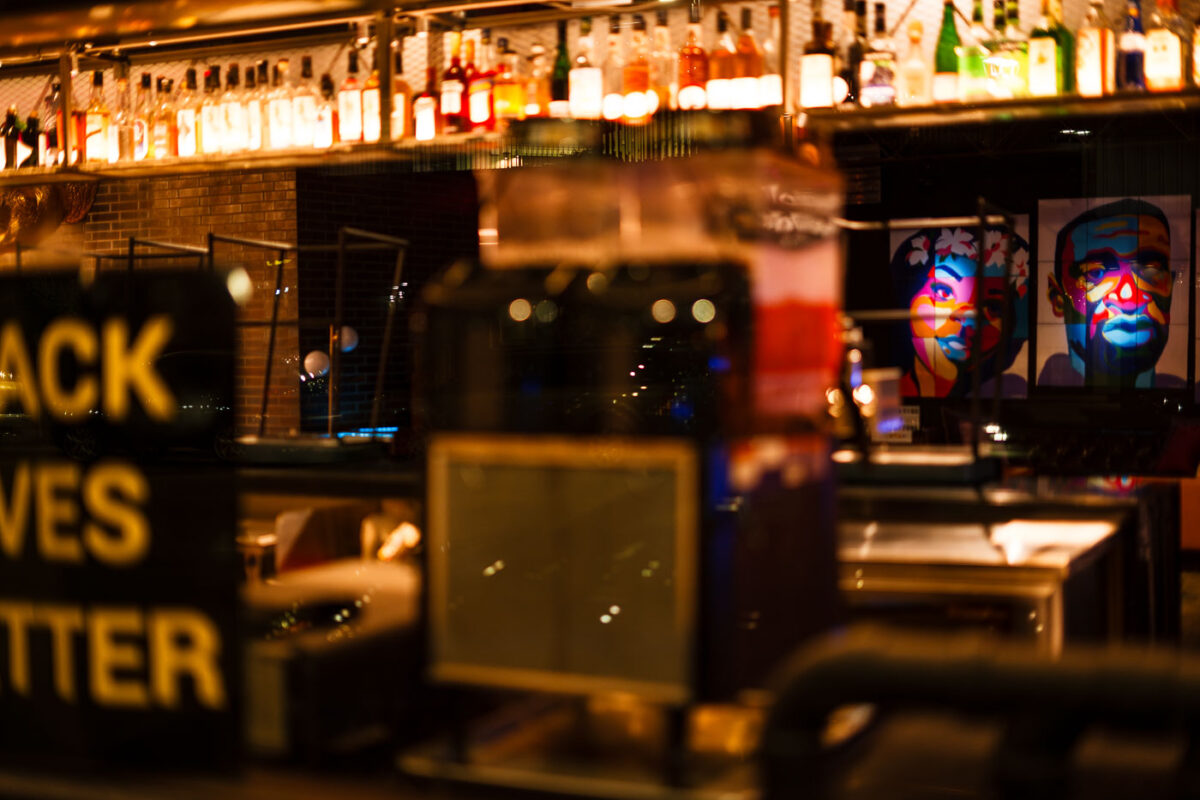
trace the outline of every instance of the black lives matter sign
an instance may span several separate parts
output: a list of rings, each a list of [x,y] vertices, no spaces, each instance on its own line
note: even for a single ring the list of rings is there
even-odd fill
[[[86,287],[73,272],[0,279],[0,758],[26,766],[62,767],[118,764],[205,768],[232,766],[238,753],[238,688],[236,509],[230,468],[210,456],[214,438],[228,432],[232,418],[234,307],[223,280],[216,273],[102,273]]]

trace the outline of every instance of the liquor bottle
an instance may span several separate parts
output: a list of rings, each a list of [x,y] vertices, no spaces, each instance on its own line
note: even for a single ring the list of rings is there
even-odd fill
[[[1192,30],[1190,54],[1187,60],[1191,63],[1190,75],[1190,86],[1200,86],[1200,17],[1193,23]]]
[[[495,81],[497,73],[496,64],[491,41],[490,29],[483,29],[474,69],[467,82],[467,101],[468,113],[471,129],[478,131],[495,129],[496,121],[494,98]]]
[[[578,50],[568,77],[569,116],[576,119],[598,119],[602,117],[604,93],[603,72],[595,63],[590,17],[583,17],[581,23]]]
[[[104,99],[103,72],[97,69],[93,73],[92,92],[85,114],[84,160],[88,162],[109,162],[109,132],[110,113]]]
[[[209,155],[220,153],[224,147],[225,133],[224,117],[217,93],[219,89],[219,67],[212,65],[205,72],[205,92],[200,109],[200,122],[201,134],[199,144],[202,154]]]
[[[117,90],[111,129],[116,131],[117,145],[117,160],[123,162],[133,161],[133,113],[131,107],[128,82],[126,75],[120,74],[117,80]]]
[[[1118,40],[1117,89],[1124,92],[1139,92],[1146,91],[1145,66],[1146,43],[1141,14],[1140,0],[1127,0],[1126,9],[1125,27]]]
[[[256,62],[256,76],[255,85],[261,111],[262,129],[262,149],[268,149],[272,147],[270,128],[270,101],[273,91],[268,74],[268,61],[264,59]]]
[[[1089,9],[1076,37],[1076,91],[1083,97],[1097,97],[1114,93],[1116,88],[1115,77],[1115,35],[1103,11],[1103,0],[1091,0]]]
[[[709,54],[709,77],[706,87],[708,109],[723,110],[733,108],[732,81],[736,76],[736,45],[730,30],[731,24],[728,16],[724,10],[719,10],[717,16],[717,44]]]
[[[415,138],[419,141],[429,141],[441,132],[443,121],[440,111],[440,102],[435,96],[435,67],[428,67],[427,72],[425,89],[414,101],[413,105],[414,113],[414,128]]]
[[[894,47],[886,27],[885,4],[877,1],[874,5],[874,34],[864,55],[859,76],[861,104],[865,107],[887,106],[896,104],[896,63]]]
[[[150,73],[141,73],[139,82],[134,101],[134,105],[131,117],[132,160],[137,161],[144,160],[150,156],[151,139],[150,126],[153,107],[153,99],[151,89],[152,77]]]
[[[464,33],[463,46],[464,55],[463,60],[464,82],[464,103],[467,103],[468,98],[467,93],[469,89],[470,83],[475,77],[478,71],[476,63],[476,44],[475,39],[469,36]],[[467,116],[467,121],[469,124],[469,104],[463,113]]]
[[[644,15],[634,14],[632,32],[623,64],[621,86],[622,98],[622,112],[626,121],[633,123],[645,122],[657,101],[646,97],[654,94],[651,88],[651,62]]]
[[[292,137],[292,147],[312,147],[314,143],[314,129],[316,117],[317,93],[313,85],[312,57],[304,54],[301,61],[301,79],[293,89],[291,99]],[[356,52],[352,50],[350,55],[354,63],[350,74],[352,78],[357,71]],[[378,124],[378,115],[375,120]]]
[[[544,109],[544,113],[554,117],[564,117],[570,115],[570,106],[569,102],[570,88],[571,61],[567,46],[567,24],[565,20],[559,20],[556,32],[557,40],[554,60],[549,80],[549,99]]]
[[[866,0],[844,0],[845,43],[841,51],[839,75],[844,83],[846,94],[842,102],[849,105],[860,104],[860,82],[861,64],[867,48]]]
[[[765,107],[774,107],[783,105],[783,92],[780,50],[781,33],[780,10],[779,5],[770,5],[768,9],[770,32],[762,46],[763,58],[763,73],[759,80],[760,106]]]
[[[1060,37],[1056,30],[1054,15],[1051,8],[1051,0],[1043,0],[1041,15],[1029,38],[1029,94],[1037,97],[1060,96],[1065,92],[1066,67],[1068,63],[1066,51],[1059,43]]]
[[[917,106],[930,104],[932,97],[933,72],[929,63],[924,56],[922,47],[923,25],[918,19],[908,24],[907,32],[909,44],[908,52],[900,67],[898,93],[898,103],[903,106]]]
[[[497,126],[505,125],[514,120],[519,120],[525,118],[526,101],[525,86],[518,71],[518,54],[509,46],[508,38],[498,38],[498,51],[493,88],[493,107]]]
[[[731,82],[732,106],[736,109],[752,109],[762,107],[760,93],[760,81],[763,71],[763,56],[753,33],[751,8],[743,7],[741,11],[741,30],[735,45],[735,76]],[[857,0],[865,4],[866,0]]]
[[[1157,0],[1157,11],[1151,18],[1152,28],[1146,33],[1145,78],[1147,90],[1154,92],[1175,91],[1183,89],[1185,84],[1186,44],[1188,40],[1185,23],[1179,13],[1177,0]]]
[[[331,148],[335,141],[335,134],[336,128],[335,93],[332,79],[328,73],[324,73],[320,80],[320,98],[316,104],[313,131],[313,147],[321,149]],[[393,127],[394,132],[400,129]]]
[[[243,99],[246,111],[247,149],[251,151],[258,151],[262,149],[264,144],[264,111],[259,90],[257,84],[256,70],[248,65],[245,69],[245,87],[243,91]],[[183,147],[182,138],[182,129],[180,129],[180,142],[181,156]],[[180,119],[177,114],[177,124]]]
[[[24,129],[20,135],[20,141],[30,149],[30,154],[19,163],[18,167],[35,167],[44,163],[44,140],[42,136],[40,116],[37,109],[32,109],[26,119]],[[128,96],[126,92],[126,108],[128,111]]]
[[[937,102],[953,102],[958,100],[957,80],[958,76],[958,53],[961,43],[956,24],[954,0],[945,0],[941,27],[935,49],[934,72],[932,88],[933,100]]]
[[[620,16],[614,14],[609,16],[609,27],[603,69],[603,94],[602,115],[606,120],[619,120],[623,114],[623,84],[624,56],[621,39]]]
[[[80,102],[74,95],[74,83],[71,88],[72,95],[71,112],[71,118],[70,123],[73,143],[67,158],[67,163],[74,165],[82,162],[85,158],[85,150],[87,138],[87,104]]]
[[[294,142],[292,129],[294,113],[288,79],[289,63],[287,59],[279,59],[272,72],[272,86],[268,96],[267,111],[269,145],[271,149],[282,149],[292,147]]]
[[[361,97],[362,101],[362,110],[363,142],[378,142],[382,136],[381,125],[381,92],[378,68],[378,58],[381,44],[377,43],[373,53],[371,71],[363,84]],[[313,114],[315,121],[315,96]]]
[[[358,78],[358,52],[352,48],[348,55],[348,73],[337,93],[337,107],[339,118],[339,141],[344,142],[359,142],[363,139],[362,88]]]
[[[535,42],[530,49],[528,72],[524,79],[524,94],[525,102],[524,113],[526,117],[548,117],[552,93],[552,71],[547,59],[545,46]],[[563,74],[563,80],[565,86],[570,64]]]
[[[984,22],[983,0],[974,0],[972,10],[972,22],[959,55],[958,88],[960,101],[967,104],[989,99],[986,59],[990,56],[990,51],[983,45],[989,38]]]
[[[1007,0],[1006,25],[1004,31],[1004,39],[1003,50],[1015,67],[1011,72],[1011,92],[1014,97],[1025,97],[1029,95],[1028,84],[1029,45],[1028,38],[1021,29],[1019,18],[1019,0]]]
[[[171,99],[173,85],[164,78],[159,76],[157,84],[158,90],[158,101],[156,107],[151,129],[155,158],[160,159],[177,155],[177,143],[174,108]],[[228,123],[225,128],[228,132]]]
[[[812,38],[806,45],[800,60],[800,106],[804,108],[814,108],[831,107],[834,103],[833,81],[834,77],[834,54],[827,44],[828,35],[833,25],[821,19],[819,0],[814,1],[814,16],[812,20]]]
[[[1007,24],[1006,0],[993,0],[993,11],[994,29],[993,36],[983,44],[989,54],[984,58],[987,69],[987,86],[989,96],[995,99],[1013,99],[1014,74],[1019,67],[1011,55],[1005,35]]]
[[[240,68],[236,63],[227,66],[226,79],[226,90],[222,97],[221,103],[225,126],[225,142],[224,151],[229,153],[240,152],[247,149],[249,133],[249,127],[244,97],[240,87]]]
[[[440,93],[440,114],[442,122],[442,130],[447,133],[454,133],[468,130],[468,120],[465,114],[464,96],[465,92],[465,74],[461,61],[461,46],[462,34],[458,31],[449,32],[450,52],[451,56],[449,65],[442,74]],[[427,86],[427,90],[432,90],[432,86]]]
[[[651,60],[651,83],[654,98],[650,98],[653,112],[677,108],[677,96],[678,92],[676,54],[671,42],[668,24],[668,13],[664,8],[656,11],[655,24],[652,35]]]
[[[56,166],[62,163],[63,157],[63,143],[59,140],[64,127],[62,116],[62,96],[61,83],[57,80],[52,83],[51,90],[44,99],[42,118],[45,127],[42,138],[45,142],[46,152],[42,162],[50,166]]]
[[[689,18],[686,37],[678,55],[678,107],[683,110],[702,109],[707,106],[706,87],[709,77],[708,70],[709,62],[707,52],[702,45],[701,20],[699,3],[694,2],[689,5]]]
[[[0,137],[4,142],[4,158],[3,169],[15,169],[17,165],[16,145],[19,139],[19,119],[16,106],[12,104],[7,111],[3,121],[0,125]]]
[[[176,105],[175,120],[177,135],[176,139],[178,155],[182,157],[191,157],[197,154],[197,90],[196,69],[189,67],[186,71],[184,89]],[[247,73],[248,82],[253,76],[253,71],[248,68]]]
[[[393,139],[397,140],[412,137],[411,106],[412,91],[410,86],[404,77],[403,60],[403,40],[397,43],[394,55],[392,97],[391,130]]]

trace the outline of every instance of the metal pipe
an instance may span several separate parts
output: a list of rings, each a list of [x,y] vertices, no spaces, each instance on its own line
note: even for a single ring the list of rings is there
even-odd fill
[[[328,412],[327,433],[332,438],[335,433],[335,416],[339,409],[339,400],[341,331],[343,316],[345,257],[345,248],[347,233],[347,228],[340,228],[338,232],[338,246],[335,273],[334,318],[330,330],[330,376],[328,396]]]
[[[183,253],[192,254],[206,255],[208,251],[206,248],[194,246],[177,244],[153,240],[133,238],[131,236],[131,241],[139,245],[161,248]]]
[[[381,401],[387,361],[390,351],[390,344],[393,331],[395,314],[399,302],[397,298],[392,297],[388,307],[376,376],[375,389],[373,397],[370,424],[371,429],[378,428],[381,411]],[[393,292],[399,292],[402,274],[403,262],[406,250],[402,248],[398,251],[391,284]]]
[[[268,342],[261,399],[257,433],[260,438],[264,435],[268,409],[273,360],[282,284],[283,270],[286,259],[286,252],[281,250],[276,265],[276,272],[275,291],[272,307],[272,313],[268,336]]]
[[[925,227],[954,226],[979,226],[981,219],[980,215],[973,216],[906,218],[878,221],[863,221],[834,218],[834,224],[844,229],[854,231],[903,230],[917,229]],[[1005,215],[991,214],[981,218],[986,224],[993,225],[1005,224],[1006,219]]]

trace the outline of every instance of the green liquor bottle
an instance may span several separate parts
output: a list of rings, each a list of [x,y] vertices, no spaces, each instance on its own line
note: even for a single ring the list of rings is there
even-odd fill
[[[959,51],[961,44],[955,21],[955,9],[953,0],[945,0],[942,22],[935,50],[933,90],[933,98],[935,102],[957,102],[959,98],[957,84],[959,68]]]
[[[983,46],[988,37],[984,22],[983,0],[973,0],[972,22],[960,53],[958,70],[958,88],[960,100],[967,103],[983,101],[988,99],[986,58],[990,52]]]

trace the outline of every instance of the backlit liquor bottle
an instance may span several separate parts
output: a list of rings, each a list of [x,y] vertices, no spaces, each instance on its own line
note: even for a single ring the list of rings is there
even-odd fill
[[[1019,0],[1007,0],[1006,7],[1007,11],[1003,48],[1016,67],[1011,74],[1011,89],[1013,97],[1025,97],[1029,95],[1028,84],[1028,55],[1029,47],[1028,38],[1021,29],[1019,18]]]
[[[248,145],[249,127],[244,97],[240,87],[240,68],[236,63],[227,66],[226,79],[226,90],[222,97],[222,108],[225,119],[225,152],[233,153],[246,150]]]
[[[85,122],[84,159],[88,162],[108,162],[110,157],[109,150],[109,131],[110,113],[104,99],[103,72],[97,69],[93,74],[92,91],[86,111]]]
[[[17,144],[19,140],[19,132],[20,126],[19,117],[16,106],[12,104],[7,111],[3,121],[0,125],[0,136],[4,143],[4,160],[3,167],[7,169],[17,169]]]
[[[255,68],[248,65],[245,69],[245,84],[243,95],[246,111],[247,149],[251,151],[260,151],[264,145],[264,110],[261,96],[257,83],[257,74]]]
[[[44,145],[45,141],[42,135],[40,115],[36,108],[31,110],[25,121],[25,128],[21,133],[20,140],[26,147],[30,148],[30,154],[18,165],[22,167],[38,166],[44,163],[45,150]],[[126,92],[126,107],[128,110],[128,96]]]
[[[896,104],[896,62],[894,46],[886,28],[885,4],[877,1],[874,5],[874,34],[869,43],[868,49],[863,58],[859,77],[861,104],[865,107],[887,106]]]
[[[759,80],[760,105],[764,107],[782,106],[783,101],[782,65],[780,55],[781,30],[780,17],[780,9],[778,5],[770,5],[768,9],[770,28],[769,35],[762,45],[763,61],[763,73]]]
[[[435,93],[436,77],[434,67],[428,67],[425,88],[422,93],[415,98],[413,103],[414,117],[414,136],[419,141],[428,141],[434,139],[436,135],[442,131],[443,120],[440,113],[440,99]]]
[[[117,143],[117,160],[123,162],[133,161],[133,115],[129,93],[128,78],[123,74],[118,76],[117,83],[117,89],[112,122],[112,129],[116,131]]]
[[[735,61],[736,72],[731,84],[733,109],[752,109],[762,107],[760,92],[760,81],[763,71],[763,55],[753,33],[751,8],[744,6],[741,10],[741,30],[735,45],[736,50]]]
[[[1192,86],[1200,86],[1200,17],[1193,22],[1192,30],[1190,55],[1188,59],[1191,66],[1190,73]]]
[[[961,46],[961,41],[957,30],[953,0],[945,0],[943,7],[943,17],[935,50],[934,69],[932,92],[934,102],[955,102],[959,100],[957,83],[958,75],[958,53]]]
[[[197,118],[199,99],[197,95],[197,78],[195,68],[189,68],[185,72],[184,89],[176,105],[175,120],[177,135],[177,147],[178,155],[182,157],[191,157],[197,155]],[[253,72],[248,67],[247,72],[248,78],[253,76]]]
[[[595,63],[591,23],[590,17],[583,17],[581,21],[577,52],[568,79],[569,116],[576,119],[600,119],[603,112],[604,92],[603,71]]]
[[[200,142],[201,152],[206,155],[214,155],[223,151],[225,136],[225,122],[219,96],[219,67],[213,64],[205,71],[205,93],[200,110],[200,119],[201,133]]]
[[[898,91],[898,103],[903,106],[917,106],[929,104],[932,100],[933,71],[930,64],[925,58],[922,48],[923,26],[919,20],[914,20],[906,27],[909,44],[907,53],[900,65]]]
[[[544,110],[545,114],[554,117],[566,117],[570,115],[570,75],[572,67],[567,44],[567,24],[565,20],[560,20],[557,25],[557,40],[554,59],[549,78],[549,98]]]
[[[442,122],[442,131],[450,134],[468,130],[469,121],[466,115],[465,100],[465,74],[461,60],[461,48],[462,34],[458,30],[448,33],[449,40],[450,64],[442,74],[440,90],[440,115]]]
[[[288,79],[289,63],[287,59],[279,59],[272,72],[272,86],[268,95],[267,112],[268,127],[267,131],[270,149],[283,149],[293,146],[293,134],[292,130],[294,111]]]
[[[1006,0],[994,0],[994,36],[985,43],[985,49],[989,51],[985,59],[987,70],[987,84],[989,96],[995,99],[1010,99],[1014,97],[1015,76],[1019,67],[1009,48],[1005,33],[1007,28],[1007,19]]]
[[[799,98],[800,106],[804,108],[820,108],[833,106],[834,102],[833,82],[835,73],[834,54],[826,42],[833,24],[823,20],[818,14],[812,19],[812,37],[806,45],[800,60],[800,91]],[[819,4],[814,2],[814,10],[819,11]]]
[[[63,157],[62,144],[60,140],[64,126],[62,115],[62,96],[61,83],[57,80],[52,83],[51,90],[46,96],[43,102],[42,120],[46,126],[42,136],[45,142],[45,157],[41,162],[49,166],[56,166],[60,164]]]
[[[177,141],[174,108],[171,98],[173,85],[164,78],[160,76],[157,80],[158,100],[151,129],[155,158],[160,159],[177,155]]]
[[[339,119],[338,135],[341,142],[359,142],[363,139],[362,108],[362,88],[358,78],[358,51],[351,49],[348,55],[348,68],[347,75],[338,91],[337,100],[337,107]]]
[[[1145,74],[1144,70],[1146,43],[1141,14],[1140,0],[1127,0],[1124,30],[1118,39],[1117,89],[1126,92],[1138,92],[1146,90]]]
[[[87,138],[87,104],[78,101],[74,94],[74,85],[72,85],[72,106],[70,123],[72,136],[72,145],[67,157],[67,163],[74,165],[83,161],[85,157],[84,151]]]
[[[363,84],[362,93],[363,136],[364,142],[378,142],[382,136],[381,119],[381,91],[378,68],[378,60],[380,49],[378,42],[373,52],[373,61],[371,71]]]
[[[678,107],[683,110],[704,109],[707,105],[706,87],[709,77],[709,61],[707,52],[702,44],[700,3],[693,2],[689,6],[689,19],[685,40],[679,51],[678,62]]]
[[[310,147],[314,145],[314,128],[316,120],[318,95],[313,84],[312,56],[304,55],[301,61],[301,75],[298,84],[294,87],[291,99],[292,121],[292,147]],[[351,50],[351,56],[356,57],[357,53]]]
[[[336,116],[335,93],[333,81],[328,73],[324,73],[320,80],[320,98],[317,103],[314,127],[313,144],[314,148],[325,149],[333,146],[336,139]]]
[[[529,70],[524,79],[525,116],[532,118],[549,116],[550,105],[553,95],[553,82],[555,78],[552,71],[552,66],[548,61],[545,46],[535,42],[530,48]],[[566,59],[565,67],[562,73],[563,97],[563,104],[566,105],[566,88],[569,72],[569,59]]]
[[[464,115],[465,113],[469,124],[469,108],[467,105],[467,92],[471,82],[475,77],[477,73],[476,56],[476,40],[464,32],[463,46],[464,96]]]
[[[1185,87],[1185,75],[1187,32],[1178,8],[1177,0],[1158,0],[1156,13],[1151,17],[1152,27],[1146,34],[1145,79],[1147,90],[1154,92],[1177,91]]]
[[[1029,94],[1035,97],[1045,97],[1061,95],[1063,91],[1063,75],[1064,55],[1059,47],[1052,28],[1053,24],[1050,11],[1050,0],[1043,0],[1041,15],[1029,38]]]
[[[848,104],[858,104],[860,100],[860,88],[859,84],[862,60],[867,48],[866,0],[844,0],[843,16],[845,33],[845,39],[839,60],[840,64],[838,88],[835,92],[835,101],[844,86],[845,95],[840,102]]]
[[[623,115],[626,121],[636,123],[645,121],[651,113],[656,102],[647,96],[653,94],[651,87],[651,66],[645,19],[643,15],[637,13],[633,18],[633,28],[624,62],[622,74]]]
[[[664,8],[656,11],[655,24],[652,33],[651,60],[651,85],[654,96],[651,100],[653,107],[651,112],[676,108],[678,92],[676,54],[671,41],[668,23],[668,13]]]
[[[262,123],[262,149],[271,149],[270,118],[270,101],[273,89],[269,78],[269,63],[265,58],[255,63],[255,85],[261,111]]]
[[[412,89],[404,77],[403,60],[403,40],[398,43],[394,53],[391,129],[393,139],[397,140],[412,137],[411,111]]]
[[[494,93],[496,72],[496,64],[491,41],[490,29],[483,29],[477,55],[477,59],[467,84],[467,106],[471,129],[478,131],[495,129],[496,119],[494,103]]]
[[[706,87],[708,109],[725,110],[733,108],[732,81],[736,76],[736,46],[731,29],[731,21],[724,10],[719,10],[717,16],[717,44],[709,54],[709,77]]]
[[[991,53],[983,44],[989,37],[984,21],[984,13],[983,0],[974,0],[972,8],[972,21],[959,55],[959,69],[958,88],[960,102],[973,103],[989,99],[986,59]]]
[[[493,107],[497,125],[505,125],[514,120],[524,119],[526,106],[525,87],[517,68],[518,54],[510,48],[507,38],[498,39],[498,51],[493,89]]]
[[[604,95],[602,109],[602,116],[608,120],[617,120],[623,116],[623,88],[624,55],[621,38],[620,17],[615,14],[609,16],[609,25],[603,70]]]
[[[1076,90],[1081,96],[1096,97],[1113,94],[1116,89],[1116,45],[1114,33],[1103,11],[1103,0],[1092,0],[1083,24],[1076,36]]]
[[[151,139],[150,128],[153,111],[152,78],[151,73],[142,73],[135,97],[131,122],[132,128],[132,157],[136,162],[150,157]]]

